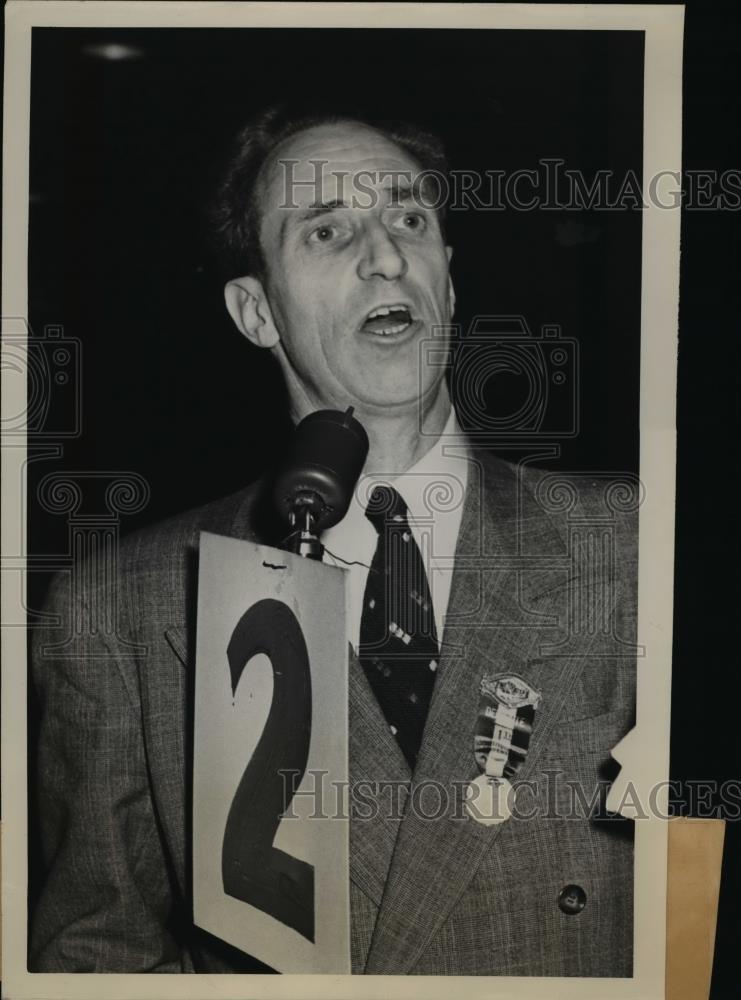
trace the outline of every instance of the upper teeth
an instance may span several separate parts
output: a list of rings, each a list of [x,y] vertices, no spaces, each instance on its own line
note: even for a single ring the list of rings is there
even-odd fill
[[[393,311],[398,311],[403,310],[407,307],[401,306],[396,306],[388,307],[382,306],[372,311],[369,315],[368,319],[376,318],[376,317],[389,315]]]

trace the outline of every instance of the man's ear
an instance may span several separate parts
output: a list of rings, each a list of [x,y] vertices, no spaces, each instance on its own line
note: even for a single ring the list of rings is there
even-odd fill
[[[227,310],[241,333],[257,346],[271,349],[279,342],[280,338],[261,282],[253,276],[245,276],[230,280],[225,287],[224,293]]]
[[[448,280],[448,293],[450,314],[451,318],[454,314],[456,299],[452,278],[449,271]],[[448,261],[450,265],[453,253],[453,248],[450,246],[446,246],[445,249]]]

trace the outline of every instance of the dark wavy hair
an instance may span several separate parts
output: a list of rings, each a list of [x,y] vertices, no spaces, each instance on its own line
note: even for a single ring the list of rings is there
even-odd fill
[[[436,134],[410,122],[379,120],[369,117],[324,110],[293,111],[283,105],[269,107],[245,125],[236,135],[233,148],[211,207],[210,218],[212,236],[226,279],[249,273],[263,280],[266,274],[266,263],[260,243],[260,208],[257,197],[257,180],[263,166],[277,146],[289,137],[316,126],[346,122],[353,122],[374,128],[415,159],[422,169],[433,171],[447,179],[449,169],[443,143]],[[444,207],[437,211],[444,230]]]

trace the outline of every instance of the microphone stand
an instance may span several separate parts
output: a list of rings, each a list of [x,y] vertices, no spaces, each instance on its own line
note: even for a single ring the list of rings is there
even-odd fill
[[[304,557],[319,561],[323,559],[324,547],[318,539],[316,514],[312,509],[313,503],[311,498],[305,499],[303,495],[296,498],[295,504],[289,515],[290,526],[294,529],[289,541],[291,551]]]

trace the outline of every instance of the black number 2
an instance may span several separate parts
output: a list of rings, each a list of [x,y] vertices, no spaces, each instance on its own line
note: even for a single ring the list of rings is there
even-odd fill
[[[281,818],[305,772],[311,731],[312,694],[309,661],[305,640],[297,618],[286,604],[273,598],[257,601],[241,618],[234,630],[227,649],[232,688],[234,694],[246,665],[255,654],[264,653],[271,661],[274,684],[271,707],[261,738],[243,773],[229,810],[222,848],[222,873],[224,890],[228,895],[248,903],[294,929],[310,941],[314,941],[314,867],[272,846]],[[296,778],[287,794],[282,772],[292,773]]]

